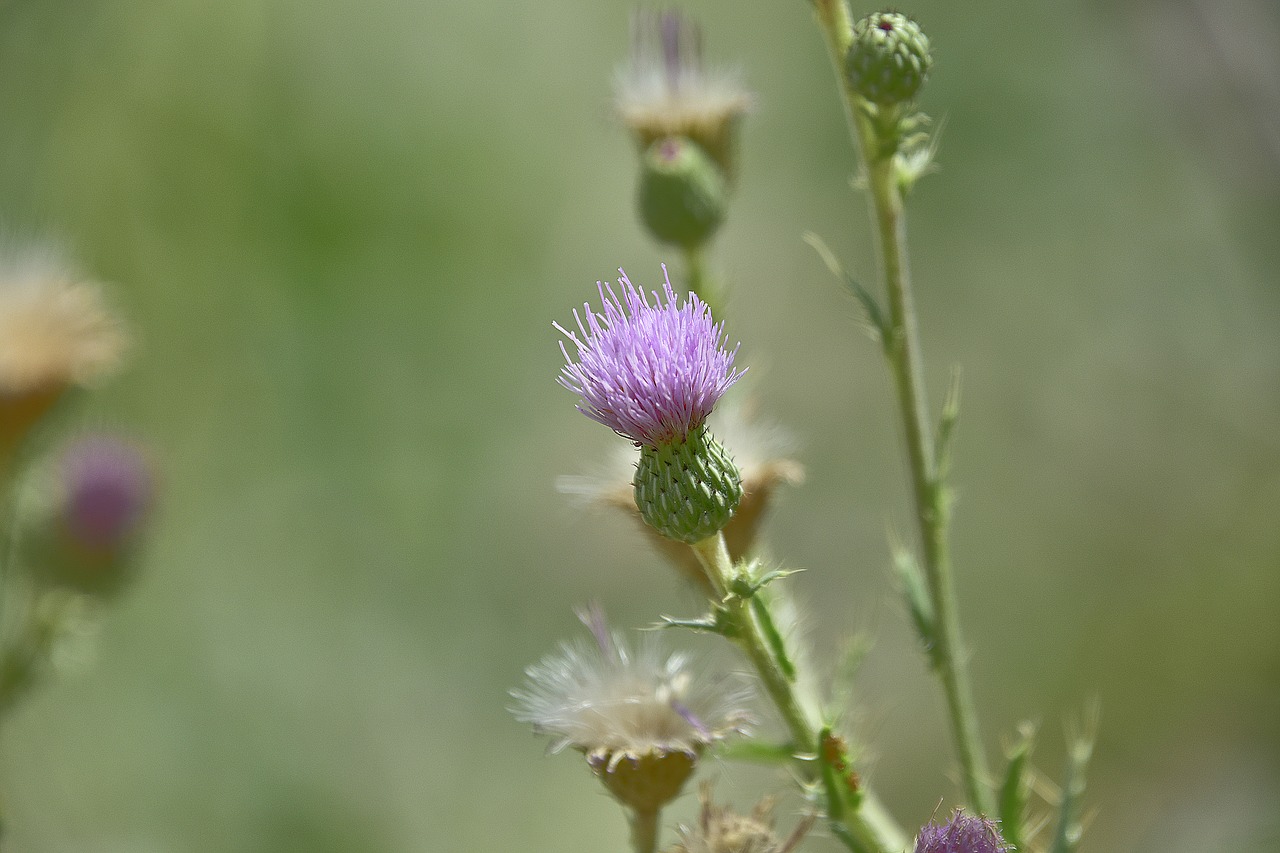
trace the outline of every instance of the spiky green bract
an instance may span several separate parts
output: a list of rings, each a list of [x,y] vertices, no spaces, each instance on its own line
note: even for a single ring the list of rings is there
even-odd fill
[[[643,445],[633,482],[636,503],[646,523],[669,539],[692,544],[703,540],[722,530],[732,517],[742,497],[741,477],[737,466],[722,446],[704,428],[693,431],[685,441],[675,440],[654,446]]]
[[[639,205],[642,221],[654,237],[663,242],[689,249],[701,246],[711,238],[724,220],[727,208],[727,183],[721,169],[700,146],[686,138],[666,137],[652,144],[644,154],[639,189]]]
[[[897,12],[882,11],[859,20],[853,27],[853,39],[845,58],[845,71],[850,87],[866,100],[881,106],[902,104],[913,100],[926,78],[931,64],[929,40],[915,21]]]

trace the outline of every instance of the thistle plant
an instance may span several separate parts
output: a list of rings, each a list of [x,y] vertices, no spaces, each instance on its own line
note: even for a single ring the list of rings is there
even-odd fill
[[[9,711],[46,676],[83,655],[83,645],[92,638],[103,605],[126,586],[134,572],[136,546],[152,501],[153,481],[146,452],[131,440],[102,430],[59,438],[49,435],[52,410],[67,403],[74,390],[94,387],[118,365],[127,341],[120,322],[108,307],[102,287],[77,275],[51,252],[28,249],[0,252],[0,715]]]
[[[948,821],[911,832],[894,819],[859,771],[862,752],[835,697],[816,687],[837,663],[822,660],[801,642],[786,580],[793,572],[762,557],[761,522],[780,484],[801,479],[783,457],[741,467],[707,426],[715,408],[750,381],[726,330],[720,288],[709,289],[702,252],[724,219],[735,172],[734,138],[751,99],[725,77],[703,77],[698,30],[675,12],[639,16],[633,66],[621,75],[617,107],[641,154],[640,216],[650,234],[684,252],[686,296],[679,295],[664,265],[661,290],[638,287],[622,270],[616,286],[598,282],[599,309],[585,303],[571,328],[555,322],[565,363],[557,381],[578,397],[578,410],[632,443],[634,469],[628,501],[665,557],[705,594],[707,610],[692,617],[662,617],[660,626],[719,635],[739,650],[784,729],[781,740],[715,725],[670,689],[654,689],[657,657],[642,665],[592,616],[597,651],[569,647],[528,670],[528,685],[515,693],[517,716],[553,738],[553,750],[573,744],[631,814],[633,850],[648,853],[659,847],[658,811],[683,789],[704,750],[776,762],[788,771],[811,819],[821,819],[832,837],[856,853],[896,853],[914,848],[915,853],[1005,853],[1012,850],[1069,852],[1080,840],[1079,802],[1094,729],[1074,739],[1053,837],[1040,837],[1051,819],[1031,812],[1033,730],[1023,725],[999,777],[992,773],[969,676],[949,545],[951,516],[950,451],[959,410],[958,381],[954,379],[936,422],[931,418],[908,262],[905,200],[917,181],[930,172],[937,145],[916,102],[932,69],[931,43],[917,22],[897,11],[875,12],[856,21],[841,0],[813,0],[871,208],[882,281],[878,294],[856,282],[816,236],[809,241],[860,301],[893,381],[913,500],[912,537],[893,545],[893,561],[913,626],[943,692],[961,783],[959,807]],[[764,853],[797,849],[809,820],[780,842],[764,808],[748,819],[714,803],[706,789],[698,825],[680,828],[673,852]],[[685,735],[667,742],[619,732],[617,719],[602,727],[606,694],[645,719],[669,718]],[[633,774],[653,773],[663,784],[645,783],[642,798],[609,775],[625,764]],[[708,706],[738,707],[743,698],[713,679],[701,698]],[[731,729],[741,736],[735,745],[703,734]],[[601,489],[614,506],[624,502],[618,489]],[[657,771],[677,759],[680,772]]]

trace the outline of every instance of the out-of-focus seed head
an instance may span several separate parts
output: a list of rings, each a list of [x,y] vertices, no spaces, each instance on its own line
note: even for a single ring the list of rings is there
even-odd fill
[[[0,248],[0,468],[19,441],[69,385],[89,385],[111,371],[118,362],[126,341],[116,316],[107,310],[100,286],[77,276],[50,251],[28,249],[9,253]]]
[[[730,180],[736,173],[736,138],[741,119],[751,108],[753,99],[737,73],[703,69],[701,32],[696,25],[676,11],[641,11],[634,16],[632,27],[633,48],[630,64],[619,71],[615,86],[615,108],[632,134],[643,153],[661,138],[673,136],[691,138],[708,153]]]

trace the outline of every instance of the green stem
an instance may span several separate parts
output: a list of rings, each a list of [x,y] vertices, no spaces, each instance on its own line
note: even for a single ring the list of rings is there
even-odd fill
[[[869,165],[869,180],[880,238],[884,273],[889,297],[890,333],[882,343],[894,377],[904,429],[912,478],[914,502],[921,538],[925,574],[933,606],[936,667],[946,696],[953,733],[963,771],[966,793],[971,806],[980,813],[991,814],[992,804],[989,781],[960,629],[948,538],[949,507],[945,483],[938,475],[925,398],[920,348],[906,257],[905,218],[891,160],[883,160]]]
[[[734,639],[748,657],[789,732],[793,754],[800,758],[796,767],[806,782],[821,784],[827,817],[834,834],[854,853],[886,853],[904,849],[907,845],[904,834],[877,805],[869,809],[864,805],[875,798],[865,791],[860,807],[849,808],[846,791],[832,774],[823,772],[823,764],[819,757],[819,722],[812,719],[800,700],[793,680],[772,650],[768,633],[754,609],[741,597],[726,594],[734,569],[722,533],[717,534],[691,546],[702,564],[722,606],[728,611],[729,622],[738,629]]]
[[[631,836],[632,846],[634,853],[655,853],[658,843],[660,810],[655,809],[648,811],[631,811],[630,816]]]
[[[713,316],[723,317],[725,307],[721,287],[708,275],[704,250],[699,246],[686,246],[683,250],[688,290],[695,293],[707,304]]]
[[[938,468],[925,395],[922,359],[909,274],[905,213],[894,164],[898,135],[899,109],[885,107],[875,119],[863,108],[859,98],[844,82],[842,61],[851,39],[851,21],[843,0],[815,0],[815,8],[836,74],[846,116],[864,167],[879,239],[880,254],[890,312],[882,343],[892,372],[904,429],[927,585],[934,609],[934,660],[945,695],[969,805],[980,813],[992,814],[993,801],[961,635],[948,544],[949,505],[945,481]]]

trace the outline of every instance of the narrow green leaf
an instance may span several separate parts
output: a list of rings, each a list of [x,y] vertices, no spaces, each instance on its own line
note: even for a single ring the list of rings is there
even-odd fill
[[[924,577],[913,555],[904,545],[894,542],[891,546],[894,568],[899,578],[913,624],[934,668],[938,667],[937,654],[936,628],[933,607]]]
[[[1084,724],[1080,733],[1068,733],[1069,744],[1067,762],[1064,774],[1058,820],[1051,849],[1052,853],[1072,853],[1076,848],[1083,831],[1080,819],[1080,800],[1086,786],[1085,773],[1091,757],[1097,729],[1098,707],[1095,701],[1086,712]]]
[[[1023,723],[1019,728],[1018,739],[1008,753],[1008,764],[1004,780],[999,793],[999,810],[1002,835],[1018,851],[1026,850],[1025,841],[1027,835],[1025,828],[1026,811],[1030,789],[1030,783],[1027,773],[1035,732],[1031,723]]]

